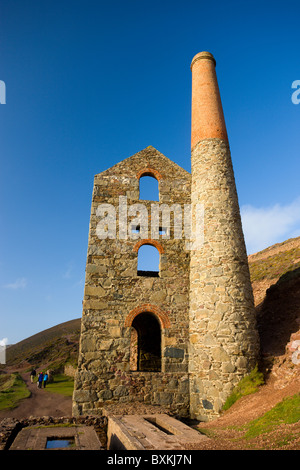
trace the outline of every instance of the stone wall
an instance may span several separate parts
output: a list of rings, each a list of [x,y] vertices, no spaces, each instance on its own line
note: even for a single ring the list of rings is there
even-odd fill
[[[189,252],[185,250],[185,239],[174,239],[174,224],[171,223],[171,231],[169,239],[161,235],[154,241],[151,231],[151,201],[139,201],[139,178],[143,175],[153,175],[159,182],[159,203],[169,205],[178,204],[183,209],[185,204],[190,203],[190,174],[171,161],[151,146],[100,174],[95,176],[91,212],[82,321],[78,370],[75,380],[75,387],[73,399],[73,415],[96,413],[106,404],[110,403],[139,401],[151,404],[166,404],[181,415],[187,415],[189,406],[188,385],[188,354]],[[132,370],[134,361],[131,360],[133,327],[136,317],[150,311],[159,324],[161,335],[161,371]],[[135,239],[124,232],[122,222],[125,216],[119,205],[126,195],[128,224],[130,220],[130,209],[134,204],[141,203],[147,208],[149,225],[146,233],[138,234]],[[143,243],[152,244],[159,250],[160,256],[159,276],[140,276],[137,271],[138,250]],[[109,204],[116,208],[117,222],[116,238],[99,239],[99,207],[103,204]]]
[[[258,338],[255,325],[255,312],[247,258],[242,229],[237,195],[228,142],[217,138],[203,140],[192,150],[192,204],[200,203],[204,204],[204,245],[199,249],[191,252],[190,277],[190,356],[189,360],[191,416],[205,420],[218,415],[227,397],[238,381],[254,367],[258,352]]]
[[[64,374],[71,377],[75,377],[77,369],[77,367],[76,369],[73,365],[69,364],[66,364],[64,367]]]

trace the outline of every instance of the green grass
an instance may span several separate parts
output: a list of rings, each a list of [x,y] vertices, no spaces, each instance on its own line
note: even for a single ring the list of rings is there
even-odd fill
[[[53,379],[55,380],[51,383],[47,384],[46,389],[47,391],[61,394],[65,396],[72,396],[74,388],[74,379],[71,377],[61,374],[57,375],[54,375]]]
[[[15,376],[12,374],[2,374],[4,375],[0,375],[0,392],[5,392],[12,387],[13,384],[15,380]]]
[[[264,279],[273,279],[282,276],[288,272],[300,268],[300,260],[296,264],[295,261],[300,258],[300,248],[296,246],[296,248],[270,256],[264,259],[249,262],[249,267],[250,271],[251,281],[260,281]]]
[[[282,401],[266,413],[263,416],[252,421],[246,426],[247,431],[244,437],[249,439],[254,438],[264,433],[272,431],[275,427],[284,424],[290,424],[298,422],[300,419],[300,393],[295,395],[287,398]]]
[[[25,383],[19,374],[15,373],[1,377],[0,384],[0,410],[16,408],[21,400],[29,397],[31,393],[28,389]]]
[[[230,395],[227,399],[223,407],[224,411],[228,410],[238,399],[244,396],[254,393],[258,390],[258,387],[264,383],[263,374],[258,371],[258,367],[256,366],[249,375],[245,376],[234,389]]]

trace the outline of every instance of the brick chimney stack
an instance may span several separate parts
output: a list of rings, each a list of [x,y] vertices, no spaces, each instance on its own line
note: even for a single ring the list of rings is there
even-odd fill
[[[258,338],[256,330],[253,296],[235,183],[227,134],[215,69],[215,58],[208,52],[201,52],[195,56],[191,64],[192,76],[192,112],[191,151],[192,175],[191,198],[194,215],[196,204],[202,204],[204,209],[204,243],[190,252],[190,339],[189,362],[190,394],[190,412],[192,418],[206,420],[217,416],[232,389],[255,365],[258,351]]]
[[[201,52],[194,57],[191,64],[192,76],[192,126],[191,145],[192,150],[198,142],[207,138],[216,138],[228,140],[224,116],[215,69],[216,62],[212,54],[208,52]]]

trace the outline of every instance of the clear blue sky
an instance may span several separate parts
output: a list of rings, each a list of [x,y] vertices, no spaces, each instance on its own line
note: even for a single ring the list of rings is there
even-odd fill
[[[300,106],[292,103],[292,82],[300,79],[300,1],[221,1],[207,2],[196,0],[118,0],[114,1],[68,0],[45,2],[38,0],[0,0],[0,79],[6,83],[6,105],[0,105],[0,201],[1,245],[0,260],[0,339],[6,337],[9,343],[14,343],[51,326],[81,316],[93,176],[150,144],[190,172],[191,60],[196,53],[207,50],[213,53],[217,62],[217,72],[229,137],[247,245],[249,253],[300,234],[299,134]]]

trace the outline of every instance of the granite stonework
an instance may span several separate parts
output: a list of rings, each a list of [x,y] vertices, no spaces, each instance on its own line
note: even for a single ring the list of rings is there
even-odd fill
[[[95,176],[91,211],[79,359],[73,398],[73,415],[98,414],[105,405],[136,402],[167,407],[173,414],[204,420],[216,418],[234,385],[254,367],[258,356],[258,336],[256,330],[253,296],[233,170],[224,117],[215,70],[216,61],[210,53],[204,52],[196,55],[192,62],[192,175],[150,146]],[[141,272],[138,268],[139,251],[144,244],[151,244],[158,250],[160,258],[159,272]],[[159,182],[159,202],[139,200],[139,181],[144,176],[151,176]],[[196,243],[189,244],[190,230],[188,218],[196,232]],[[153,208],[164,210],[161,219],[157,220],[157,213]],[[172,214],[170,228],[166,227],[168,211]]]
[[[190,298],[189,315],[190,350],[189,359],[191,416],[203,420],[209,417],[217,416],[233,387],[255,366],[258,352],[258,337],[256,329],[254,303],[251,283],[233,171],[228,143],[220,139],[207,139],[201,141],[192,151],[192,205],[200,202],[205,206],[204,223],[204,242],[201,248],[191,252],[190,273]]]
[[[181,415],[189,415],[188,357],[189,333],[188,325],[189,283],[189,252],[185,248],[185,238],[174,239],[173,211],[171,211],[170,233],[152,239],[151,201],[139,201],[139,178],[145,174],[155,176],[159,183],[159,203],[175,209],[179,206],[184,214],[184,204],[190,204],[190,193],[191,175],[151,146],[100,174],[95,176],[90,224],[79,360],[73,399],[73,415],[95,412],[104,405],[113,402],[137,401],[150,404],[167,405]],[[137,367],[132,343],[135,329],[140,329],[139,322],[149,322],[147,334],[151,341],[159,343],[159,364],[150,362],[147,367]],[[151,244],[157,248],[160,254],[159,276],[143,275],[137,271],[138,250],[141,244]],[[116,208],[117,219],[116,228],[116,238],[99,239],[97,228],[100,219],[98,207],[105,203]],[[147,208],[149,217],[148,232],[141,238],[130,233],[131,209],[137,202]],[[126,197],[127,207],[127,240],[120,218],[125,216],[119,209],[120,197]],[[160,338],[151,333],[151,317],[155,317]]]

